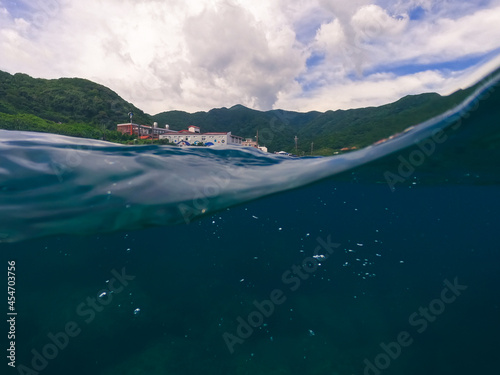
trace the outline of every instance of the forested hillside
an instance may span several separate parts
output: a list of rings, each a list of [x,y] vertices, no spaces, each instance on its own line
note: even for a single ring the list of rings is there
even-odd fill
[[[449,96],[441,96],[435,93],[407,96],[393,103],[378,107],[320,112],[301,113],[292,111],[274,110],[265,112],[254,110],[238,105],[228,108],[213,109],[207,112],[188,113],[181,111],[170,111],[151,116],[124,100],[108,88],[84,79],[74,78],[63,78],[54,80],[36,79],[24,74],[10,74],[0,71],[0,129],[39,131],[122,142],[132,138],[116,132],[116,123],[129,122],[128,113],[134,112],[134,122],[149,126],[156,120],[162,128],[168,123],[173,130],[185,129],[189,125],[199,126],[203,132],[218,131],[230,131],[234,134],[247,138],[254,137],[259,132],[259,144],[269,147],[269,151],[283,150],[295,153],[295,136],[297,136],[298,155],[310,154],[313,142],[315,155],[330,155],[344,148],[360,148],[399,132],[410,126],[418,124],[447,110],[459,103],[471,92],[472,88],[460,90]]]
[[[197,125],[204,131],[230,131],[234,134],[244,137],[254,137],[259,130],[259,144],[267,146],[271,151],[281,150],[295,152],[294,136],[298,137],[298,154],[310,152],[312,141],[317,154],[327,155],[346,147],[364,147],[381,139],[402,131],[408,127],[420,123],[445,111],[460,103],[472,90],[459,90],[450,96],[443,96],[433,93],[407,96],[393,103],[378,107],[320,112],[301,113],[279,110],[263,112],[250,109],[239,105],[229,108],[213,109],[207,112],[188,113],[180,111],[171,111],[158,114],[152,117],[162,126],[169,124],[172,129],[179,130],[189,125]]]
[[[116,134],[116,124],[122,122],[128,122],[128,112],[134,112],[134,120],[143,123],[148,123],[152,121],[150,116],[121,98],[113,91],[103,86],[84,79],[74,78],[63,78],[55,80],[36,79],[24,74],[17,73],[13,75],[0,71],[0,128],[9,129],[51,132],[61,134],[92,138],[121,139],[121,135]]]

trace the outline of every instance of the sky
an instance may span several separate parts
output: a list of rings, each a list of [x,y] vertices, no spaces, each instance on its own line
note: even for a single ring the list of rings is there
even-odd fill
[[[80,77],[88,79],[106,86],[147,113],[154,114],[168,110],[201,111],[241,104],[257,110],[281,109],[305,112],[355,108],[386,104],[409,94],[436,92],[445,95],[471,84],[500,63],[500,0],[246,0],[0,0],[0,69],[13,74],[19,72],[38,78]]]

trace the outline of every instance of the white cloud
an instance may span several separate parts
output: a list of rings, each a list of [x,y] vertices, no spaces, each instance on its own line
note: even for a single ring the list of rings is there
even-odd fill
[[[187,19],[184,32],[188,63],[192,68],[187,77],[201,83],[203,96],[194,96],[200,106],[211,100],[207,95],[207,84],[211,87],[219,88],[221,92],[228,92],[232,97],[233,102],[239,99],[243,104],[270,109],[275,102],[277,93],[286,87],[300,71],[304,62],[298,49],[294,47],[294,33],[286,29],[278,32],[258,21],[249,11],[237,6],[223,6],[216,9],[208,9],[197,15]]]
[[[403,34],[408,24],[408,18],[406,15],[397,17],[391,16],[383,9],[381,7],[372,4],[359,8],[352,18],[351,21],[356,37],[360,43],[369,43],[375,40],[390,36],[394,37]]]
[[[64,76],[88,78],[111,88],[125,98],[151,114],[170,109],[202,110],[239,103],[259,109],[278,107],[294,110],[315,109],[322,110],[380,104],[410,93],[450,90],[451,84],[461,82],[457,73],[433,69],[400,77],[390,73],[392,68],[409,64],[434,64],[485,53],[500,47],[500,28],[496,27],[500,16],[500,0],[481,5],[434,0],[385,1],[351,0],[347,2],[338,0],[167,0],[115,0],[82,2],[74,0],[35,0],[15,9],[0,0],[0,69],[12,72],[24,72],[37,77],[54,78]],[[408,15],[418,5],[427,12],[424,18],[411,21]],[[313,55],[316,59],[315,64],[305,62]]]
[[[500,18],[500,6],[481,10],[455,18],[444,17],[435,19],[411,21],[406,13],[401,14],[390,12],[376,5],[363,5],[354,10],[349,7],[331,22],[323,24],[317,33],[315,41],[311,47],[316,55],[324,54],[324,60],[311,68],[300,77],[304,87],[313,87],[310,91],[297,90],[281,95],[275,106],[303,110],[314,110],[343,109],[381,104],[396,100],[404,95],[433,91],[446,94],[463,86],[465,82],[474,83],[468,78],[471,73],[471,68],[460,73],[444,69],[439,71],[431,65],[479,55],[500,48],[500,28],[494,26]],[[376,72],[390,72],[395,68],[419,64],[424,66],[421,72],[399,76],[395,74],[377,74]]]
[[[342,26],[338,19],[334,19],[334,20],[328,23],[322,25],[318,31],[316,37],[316,46],[318,49],[323,51],[327,54],[336,54],[341,44],[346,42],[346,36]]]
[[[390,38],[376,40],[368,45],[360,47],[371,53],[368,63],[372,66],[378,66],[383,65],[392,66],[408,64],[426,64],[441,63],[475,55],[483,54],[496,49],[500,47],[500,29],[495,26],[500,18],[500,7],[492,9],[484,10],[457,19],[443,18],[430,22],[408,22],[406,26],[401,33],[394,35]]]
[[[310,95],[307,99],[294,97],[283,97],[279,99],[283,103],[290,103],[299,110],[304,112],[316,110],[343,109],[357,108],[382,105],[396,100],[404,96],[412,94],[418,94],[424,92],[434,92],[450,84],[451,79],[444,76],[436,71],[427,71],[423,72],[399,77],[392,74],[384,74],[380,73],[372,75],[363,80],[358,80],[352,81],[347,79],[342,81],[338,81],[334,86],[325,85]]]

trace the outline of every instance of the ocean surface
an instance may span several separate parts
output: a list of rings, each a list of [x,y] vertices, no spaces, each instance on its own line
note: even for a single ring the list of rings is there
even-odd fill
[[[175,148],[164,146],[126,146],[46,134],[0,131],[0,251],[4,288],[4,315],[1,374],[109,375],[204,374],[261,375],[497,374],[500,343],[500,218],[500,89],[498,71],[480,82],[475,93],[457,108],[374,146],[329,158],[289,158],[243,148]],[[8,262],[15,267],[15,303],[8,304]]]

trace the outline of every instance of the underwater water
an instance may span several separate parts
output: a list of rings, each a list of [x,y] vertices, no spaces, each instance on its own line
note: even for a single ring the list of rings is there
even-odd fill
[[[491,75],[465,103],[442,116],[415,127],[389,141],[337,157],[293,159],[245,149],[134,147],[42,134],[0,131],[0,252],[6,289],[8,262],[15,261],[15,368],[9,366],[11,322],[4,323],[2,374],[232,374],[241,375],[464,374],[497,373],[500,342],[499,242],[500,182],[500,95],[498,75]],[[9,313],[6,295],[4,312]]]

